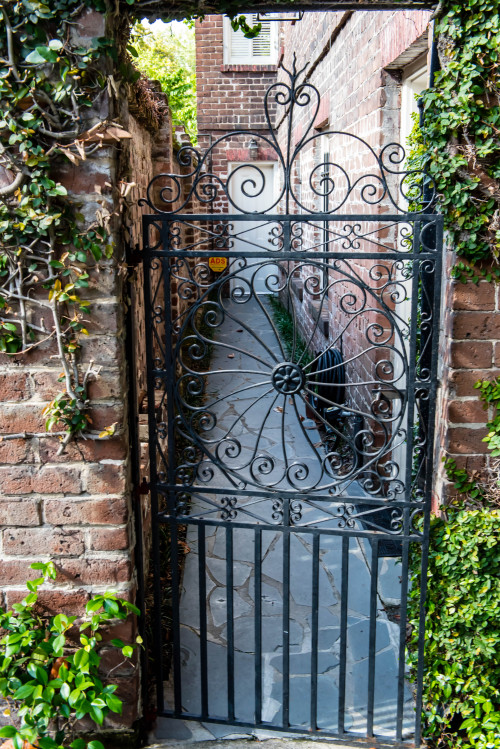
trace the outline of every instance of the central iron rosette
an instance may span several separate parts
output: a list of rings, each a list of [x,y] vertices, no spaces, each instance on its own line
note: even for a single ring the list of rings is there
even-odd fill
[[[301,367],[294,363],[286,362],[278,365],[273,369],[271,380],[274,387],[277,391],[286,395],[290,395],[298,392],[303,388],[305,381],[305,376]]]

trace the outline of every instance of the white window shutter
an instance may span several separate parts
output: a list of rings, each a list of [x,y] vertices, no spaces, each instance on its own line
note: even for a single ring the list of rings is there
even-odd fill
[[[261,21],[262,28],[257,37],[251,40],[252,44],[252,56],[257,58],[260,57],[270,57],[271,53],[271,21]],[[257,16],[253,15],[253,23],[257,23]]]
[[[252,56],[252,40],[246,38],[241,30],[235,32],[231,27],[230,38],[230,54],[231,60],[244,59],[246,60]]]
[[[247,39],[241,30],[235,32],[230,26],[230,38],[229,51],[230,61],[234,63],[247,63],[266,64],[272,61],[273,53],[271,36],[272,34],[271,21],[261,21],[262,27],[257,37],[251,39]],[[248,24],[252,26],[258,23],[257,18],[257,14],[246,14]]]

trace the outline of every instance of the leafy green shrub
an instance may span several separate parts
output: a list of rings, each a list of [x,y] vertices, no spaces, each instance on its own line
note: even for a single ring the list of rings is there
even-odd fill
[[[163,29],[144,21],[134,24],[131,34],[131,43],[128,48],[138,69],[150,79],[159,81],[162,89],[167,95],[174,125],[183,125],[195,144],[197,135],[196,84],[195,46],[194,29],[188,30],[186,26],[177,24],[175,33],[172,24],[164,24]]]
[[[0,610],[0,628],[5,634],[0,640],[0,694],[7,702],[9,706],[4,714],[15,713],[20,720],[20,726],[8,725],[0,729],[0,737],[12,739],[15,749],[23,749],[24,742],[46,749],[58,749],[69,746],[73,749],[105,749],[99,740],[87,741],[73,736],[74,723],[88,715],[99,727],[109,712],[121,713],[122,701],[114,694],[118,686],[111,684],[104,685],[99,676],[100,656],[97,649],[102,638],[101,629],[114,620],[125,620],[131,612],[139,615],[139,610],[132,604],[109,593],[95,596],[88,602],[83,620],[61,613],[49,618],[38,616],[34,609],[38,599],[38,589],[47,579],[56,577],[54,563],[32,563],[32,569],[40,570],[41,577],[27,582],[28,594],[20,603],[13,604],[11,612]],[[114,638],[110,645],[120,648],[125,659],[132,657],[135,647]],[[68,631],[78,631],[80,646],[72,647]]]
[[[292,315],[281,302],[279,298],[269,295],[268,299],[271,307],[274,322],[278,331],[281,336],[287,356],[290,357],[294,348],[294,339],[295,341],[295,361],[301,361],[303,367],[312,361],[313,357],[307,349],[307,345],[297,331]]]
[[[499,83],[500,0],[443,0],[440,4],[436,25],[442,69],[436,75],[433,87],[421,93],[425,114],[421,142],[424,157],[429,160],[430,173],[434,180],[440,197],[439,210],[444,216],[449,245],[461,258],[453,273],[456,278],[476,280],[480,277],[490,277],[490,261],[498,261],[500,253],[500,233],[496,195],[500,178],[500,140],[497,135],[500,118],[499,98],[491,93],[497,91]]]
[[[478,381],[475,385],[475,388],[480,390],[480,396],[485,408],[492,407],[495,409],[493,417],[487,424],[489,430],[488,435],[482,440],[487,443],[493,457],[500,457],[500,377],[491,381],[487,380]]]
[[[424,721],[429,744],[434,747],[489,749],[500,748],[500,582],[500,511],[490,508],[468,509],[462,504],[446,508],[447,518],[434,517],[431,522],[428,580],[424,686]],[[410,606],[410,620],[413,626],[410,642],[410,664],[415,672],[418,635],[419,586],[419,558],[413,560],[413,581]]]

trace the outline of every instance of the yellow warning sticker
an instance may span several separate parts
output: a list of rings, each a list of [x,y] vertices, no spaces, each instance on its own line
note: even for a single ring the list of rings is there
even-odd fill
[[[227,268],[227,257],[209,257],[209,268],[216,272],[220,272]]]

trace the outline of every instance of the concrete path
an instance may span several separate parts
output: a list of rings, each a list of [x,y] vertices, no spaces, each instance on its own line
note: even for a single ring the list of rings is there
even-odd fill
[[[321,438],[313,422],[307,422],[304,404],[287,410],[286,419],[274,401],[275,391],[261,397],[267,386],[252,387],[269,369],[268,364],[254,361],[250,367],[246,350],[265,358],[266,348],[277,350],[276,337],[265,315],[254,302],[230,307],[235,318],[228,317],[219,330],[213,348],[211,368],[215,374],[207,377],[205,405],[218,417],[213,434],[237,437],[243,449],[237,458],[243,466],[258,440],[265,454],[274,456],[273,470],[278,478],[284,462],[298,459],[309,466],[309,477],[319,470],[314,452]],[[180,605],[182,707],[187,713],[201,713],[200,634],[200,613],[207,620],[207,659],[209,674],[208,715],[225,718],[227,714],[227,610],[226,527],[206,526],[205,561],[206,608],[200,612],[199,593],[200,574],[197,526],[188,524],[186,541],[190,551],[186,556]],[[296,528],[290,537],[289,630],[290,654],[290,725],[307,731],[310,720],[311,689],[312,603],[312,537]],[[325,730],[337,732],[339,688],[341,536],[321,535],[319,553],[318,664],[317,726]],[[278,529],[262,531],[262,721],[271,727],[283,721],[283,628],[284,586],[283,533]],[[367,715],[368,648],[370,584],[369,556],[362,540],[351,537],[349,545],[349,564],[345,728],[355,736],[365,735]],[[250,723],[254,722],[255,582],[255,536],[253,527],[233,529],[233,605],[234,629],[235,719]],[[399,569],[394,559],[380,559],[376,630],[374,730],[377,736],[394,738],[396,716],[399,627],[387,618],[383,603],[396,604],[400,597]],[[261,740],[276,735],[269,731],[161,718],[150,742],[184,743],[250,735]],[[338,527],[337,502],[319,503],[300,501],[301,522],[320,523],[323,528]],[[281,512],[281,506],[253,497],[238,507],[238,522],[270,521],[273,512]],[[220,510],[200,497],[192,501],[191,515],[215,519],[221,516]],[[404,731],[408,736],[415,721],[410,690],[405,686]],[[228,473],[220,472],[214,479],[216,486],[225,486],[232,469],[232,456],[225,457]],[[172,683],[165,686],[166,704],[172,709]],[[294,745],[293,741],[272,742],[274,749],[287,749]],[[359,485],[349,491],[359,493]],[[263,343],[256,343],[255,332]]]

